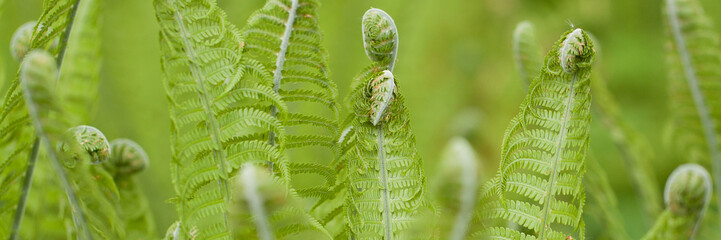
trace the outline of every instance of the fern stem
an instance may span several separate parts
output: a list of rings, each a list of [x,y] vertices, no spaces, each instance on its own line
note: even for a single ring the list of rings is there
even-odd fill
[[[193,48],[189,39],[190,34],[185,28],[185,24],[182,16],[175,5],[176,1],[172,1],[175,13],[175,19],[178,25],[179,32],[184,44],[187,55],[189,59],[189,67],[195,80],[199,90],[198,95],[204,110],[207,115],[206,127],[209,131],[214,145],[212,153],[217,162],[218,170],[221,177],[218,181],[219,186],[223,192],[224,198],[226,205],[230,205],[229,187],[228,189],[225,161],[225,157],[222,150],[222,143],[219,137],[220,134],[212,108],[211,104],[211,100],[206,89],[204,77],[197,65],[198,62],[195,50]],[[231,231],[231,237],[232,235],[232,230],[230,226],[228,212],[224,210],[223,214],[224,218],[225,228]]]
[[[71,34],[72,27],[74,22],[78,7],[80,4],[80,0],[77,0],[73,5],[71,10],[67,18],[69,19],[65,30],[63,34],[60,42],[60,46],[63,46],[58,54],[57,59],[57,66],[61,66],[64,58],[65,50],[66,52],[67,43]]]
[[[473,156],[458,156],[457,160],[463,167],[461,176],[459,176],[462,183],[460,197],[460,205],[458,213],[455,219],[449,239],[454,240],[460,240],[465,239],[472,218],[474,213],[478,182],[478,165]],[[463,143],[467,143],[464,139]]]
[[[18,239],[19,230],[21,225],[25,210],[27,198],[31,189],[32,180],[39,149],[39,140],[40,139],[36,138],[33,144],[27,167],[19,201],[17,207],[14,218],[10,236],[10,240]]]
[[[674,0],[667,0],[667,9],[669,17],[669,21],[676,46],[693,99],[701,122],[709,153],[709,158],[712,166],[714,186],[716,195],[717,205],[721,206],[721,155],[718,148],[719,147],[715,127],[713,123],[698,82],[697,75],[693,66],[692,60],[690,55],[686,48],[686,40],[683,35],[678,17],[677,7]],[[721,214],[718,216],[721,218]]]
[[[548,186],[545,192],[544,201],[543,215],[541,223],[541,231],[538,239],[546,239],[546,229],[550,227],[548,223],[549,219],[551,203],[553,200],[553,190],[555,186],[559,163],[562,159],[563,150],[565,147],[565,142],[568,129],[568,123],[570,119],[571,111],[573,107],[575,90],[575,85],[577,78],[577,73],[574,73],[572,80],[569,85],[569,93],[567,97],[566,107],[564,111],[562,124],[560,128],[560,133],[556,145],[557,147],[555,155],[552,162],[552,169],[550,174],[550,178],[548,182]]]
[[[390,217],[391,216],[390,209],[390,200],[388,188],[388,179],[386,167],[385,151],[384,147],[383,132],[383,126],[379,124],[378,128],[378,156],[380,164],[381,170],[380,170],[382,186],[383,188],[381,192],[383,201],[384,209],[383,213],[384,217],[385,232],[386,240],[393,240],[392,229],[391,231],[392,225]]]
[[[243,168],[241,176],[244,187],[244,193],[248,203],[248,207],[253,215],[255,224],[257,229],[258,239],[263,240],[270,240],[274,239],[273,233],[270,226],[263,204],[264,201],[258,191],[258,184],[256,176],[256,171],[253,165],[248,164]]]

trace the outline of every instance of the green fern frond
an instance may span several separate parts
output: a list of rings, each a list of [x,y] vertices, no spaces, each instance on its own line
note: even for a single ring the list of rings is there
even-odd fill
[[[351,236],[356,239],[401,238],[409,235],[407,231],[415,220],[429,205],[425,198],[425,178],[422,167],[422,162],[415,146],[415,138],[410,129],[408,113],[404,105],[404,98],[398,91],[396,80],[390,71],[386,69],[352,91],[354,106],[351,116],[350,129],[341,142],[341,156],[337,164],[343,171],[347,171],[346,190],[348,194],[345,208]]]
[[[513,49],[513,54],[520,77],[526,84],[530,84],[535,76],[538,76],[541,70],[543,61],[541,53],[541,49],[536,42],[535,31],[533,25],[528,21],[523,21],[517,25],[513,33],[512,45]]]
[[[243,31],[246,41],[245,54],[261,63],[272,77],[273,90],[280,94],[284,102],[288,104],[289,113],[283,116],[278,116],[287,130],[288,138],[286,148],[292,161],[296,163],[309,163],[316,162],[320,159],[334,157],[336,150],[336,143],[333,137],[337,135],[339,111],[337,101],[337,86],[329,78],[327,54],[322,45],[322,35],[318,26],[318,13],[319,3],[314,0],[268,0],[264,7],[253,13]],[[316,171],[307,171],[303,173],[322,174],[323,168]]]
[[[119,192],[120,199],[117,207],[119,215],[124,224],[127,239],[151,239],[156,237],[155,228],[155,223],[147,199],[143,193],[139,180],[135,175],[148,167],[149,163],[148,157],[144,150],[136,143],[128,139],[115,139],[110,143],[111,153],[109,160],[103,163],[104,168],[112,175]]]
[[[721,102],[717,96],[721,96],[721,47],[718,34],[714,32],[714,28],[709,18],[705,15],[699,2],[694,0],[666,0],[666,15],[668,22],[670,36],[672,43],[668,53],[671,103],[670,103],[672,115],[671,122],[673,128],[674,149],[679,159],[687,159],[691,162],[702,164],[709,163],[712,169],[716,195],[717,205],[721,206],[721,147],[718,139],[721,134],[721,128],[716,126],[721,123]]]
[[[283,239],[333,239],[318,221],[305,212],[297,194],[292,190],[285,189],[281,179],[272,177],[266,172],[251,164],[247,164],[243,166],[234,188],[234,198],[232,208],[234,224],[236,228],[235,235],[236,239],[258,239],[262,240]]]
[[[396,26],[391,16],[383,10],[375,8],[371,8],[364,13],[362,20],[362,33],[365,51],[367,56],[374,62],[378,62],[385,66],[383,70],[393,71],[398,52],[399,42],[398,34]]]
[[[287,110],[280,97],[272,88],[272,83],[261,74],[266,72],[261,65],[253,60],[242,57],[244,42],[235,26],[228,22],[224,13],[213,0],[201,1],[177,0],[155,0],[156,17],[160,26],[161,64],[163,69],[165,86],[171,108],[171,134],[173,159],[171,165],[177,197],[176,201],[179,215],[178,238],[183,239],[230,239],[235,235],[231,230],[228,211],[230,199],[229,179],[243,163],[253,161],[269,165],[284,181],[289,182],[289,171],[283,151],[286,141],[285,131],[280,121],[274,117],[274,108],[281,117],[285,116]]]
[[[31,49],[33,31],[37,23],[34,21],[30,21],[20,26],[14,33],[11,39],[10,44],[10,53],[17,61],[21,61],[24,57]]]
[[[595,58],[593,43],[583,30],[575,29],[564,34],[547,56],[540,75],[530,85],[528,94],[521,105],[519,114],[512,119],[504,138],[502,157],[497,176],[487,185],[482,202],[485,211],[483,218],[490,230],[486,234],[491,237],[501,237],[509,235],[530,235],[540,239],[563,239],[569,236],[585,237],[581,215],[585,200],[584,188],[581,183],[585,169],[585,161],[588,151],[590,120],[590,85],[591,65]],[[519,225],[518,229],[508,228],[506,220]]]
[[[667,181],[664,193],[664,200],[666,204],[666,209],[658,218],[654,226],[642,239],[694,239],[704,215],[706,212],[712,196],[712,184],[710,175],[704,168],[696,164],[684,164],[675,169],[669,177]]]
[[[67,115],[73,125],[78,124],[85,124],[89,122],[92,108],[95,104],[97,97],[101,59],[100,52],[100,25],[101,19],[100,14],[101,2],[97,0],[83,0],[78,2],[77,10],[65,49],[63,58],[64,63],[60,69],[62,73],[59,80],[59,93],[65,104]]]
[[[477,223],[472,221],[476,210],[479,192],[479,184],[482,178],[481,167],[474,151],[469,142],[463,138],[459,137],[455,137],[449,141],[443,152],[439,168],[439,174],[435,178],[434,196],[439,204],[441,214],[439,219],[437,219],[440,229],[440,238],[445,239],[458,240],[467,239],[470,234],[480,228]],[[428,227],[426,224],[421,227]]]

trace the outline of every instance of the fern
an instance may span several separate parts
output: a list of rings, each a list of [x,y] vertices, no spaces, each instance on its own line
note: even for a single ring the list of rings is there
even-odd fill
[[[645,235],[643,239],[693,239],[696,233],[711,200],[712,188],[711,178],[708,172],[702,167],[696,164],[684,164],[672,172],[667,181],[664,193],[664,198],[667,208],[658,218],[654,227]]]
[[[717,100],[721,93],[721,73],[717,70],[721,68],[721,55],[719,43],[719,37],[713,30],[712,23],[705,15],[698,1],[690,0],[666,0],[666,13],[672,41],[672,47],[668,52],[670,84],[672,99],[671,103],[673,134],[673,146],[677,146],[676,152],[679,158],[687,159],[691,162],[704,164],[710,162],[714,178],[717,205],[721,206],[721,153],[718,139],[721,129],[717,127],[721,119],[721,103]]]
[[[322,178],[324,172],[330,172],[325,166],[317,163],[318,159],[329,158],[335,155],[336,145],[334,137],[337,133],[339,112],[336,98],[337,88],[334,82],[329,79],[329,71],[327,67],[327,54],[321,46],[322,38],[318,25],[317,10],[320,4],[314,0],[268,0],[264,7],[252,14],[243,32],[247,41],[244,53],[260,62],[267,70],[266,74],[272,77],[274,91],[278,93],[289,108],[288,114],[276,117],[282,122],[288,133],[286,145],[294,168],[303,168],[307,170],[293,173],[309,173]],[[301,196],[314,196],[314,188],[297,190]],[[270,140],[272,144],[275,140],[271,133]],[[329,187],[334,182],[327,182]],[[275,109],[271,113],[275,117]]]
[[[308,213],[304,211],[298,195],[292,190],[285,189],[282,179],[274,178],[264,171],[251,164],[246,164],[242,169],[236,182],[237,186],[233,206],[233,217],[237,231],[235,231],[237,239],[259,239],[263,240],[280,239],[333,239],[319,222],[312,218]]]
[[[435,180],[434,194],[439,204],[441,215],[437,221],[440,227],[440,238],[445,239],[458,240],[465,239],[469,236],[471,232],[477,231],[479,227],[477,223],[472,221],[477,211],[476,209],[479,195],[479,183],[482,179],[481,168],[480,164],[469,142],[463,138],[455,137],[449,141],[443,152],[439,168],[439,173]]]
[[[584,188],[581,182],[585,169],[585,160],[588,150],[590,119],[590,79],[591,65],[595,57],[593,43],[582,29],[577,29],[565,33],[548,54],[541,75],[531,83],[527,97],[521,105],[520,112],[511,122],[505,134],[503,147],[502,158],[497,176],[485,186],[483,202],[484,216],[488,228],[483,234],[492,237],[552,239],[561,239],[574,235],[584,238],[584,225],[581,215],[585,199]],[[506,220],[518,224],[521,229],[511,229],[506,226]]]
[[[245,43],[236,27],[227,21],[225,14],[214,1],[156,0],[155,5],[157,19],[160,26],[161,64],[171,112],[171,134],[173,158],[172,164],[173,180],[178,198],[173,200],[177,205],[179,216],[178,239],[229,239],[233,237],[229,223],[228,207],[230,199],[229,179],[244,162],[256,161],[269,164],[288,183],[289,171],[283,151],[286,140],[284,129],[280,121],[274,118],[270,107],[278,110],[278,116],[286,115],[286,108],[281,99],[273,90],[262,66],[242,56]],[[270,134],[274,141],[266,141]]]
[[[407,231],[417,216],[421,214],[428,204],[425,199],[425,177],[423,173],[421,160],[415,148],[415,138],[410,129],[407,110],[405,109],[403,96],[399,94],[394,75],[386,69],[355,89],[351,92],[354,104],[353,112],[349,118],[350,129],[341,142],[341,156],[336,166],[342,166],[347,173],[346,188],[348,195],[345,208],[351,237],[357,239],[372,239],[383,238],[387,239],[402,238],[408,235]]]
[[[147,200],[142,192],[141,183],[135,175],[147,168],[149,164],[149,160],[147,155],[143,149],[136,143],[128,139],[115,139],[110,143],[111,153],[109,160],[104,163],[105,169],[112,175],[120,197],[119,203],[117,206],[119,216],[127,233],[126,239],[149,239],[155,237],[155,224],[152,213]]]
[[[542,60],[541,49],[536,42],[535,31],[533,25],[528,21],[523,21],[517,25],[513,33],[512,45],[513,49],[513,54],[520,77],[526,84],[530,84],[535,76],[538,76],[542,67]]]
[[[606,172],[595,158],[590,157],[588,163],[588,173],[584,179],[584,183],[587,187],[587,192],[592,200],[589,206],[590,215],[596,216],[603,225],[604,230],[603,234],[607,236],[611,239],[619,240],[630,239],[624,226],[622,216],[618,208],[618,204],[617,199],[609,182]],[[594,78],[594,81],[599,80]]]

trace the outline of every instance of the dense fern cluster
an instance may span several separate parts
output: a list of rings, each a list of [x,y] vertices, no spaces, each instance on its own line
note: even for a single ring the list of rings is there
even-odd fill
[[[649,167],[654,151],[640,132],[627,123],[595,62],[599,43],[590,33],[575,27],[562,34],[543,59],[531,22],[520,22],[513,34],[513,55],[521,79],[528,85],[527,94],[505,132],[497,174],[488,178],[471,144],[462,137],[453,137],[444,151],[436,176],[426,176],[401,86],[417,83],[394,72],[399,46],[399,32],[391,15],[373,7],[363,14],[361,25],[362,41],[370,64],[356,75],[343,104],[338,102],[338,89],[329,72],[328,61],[319,24],[317,0],[271,0],[252,14],[244,27],[235,27],[215,0],[153,0],[159,31],[160,61],[170,114],[171,152],[171,174],[176,196],[168,200],[177,209],[178,219],[167,230],[164,239],[586,239],[586,217],[591,215],[608,230],[601,237],[629,240],[606,172],[590,151],[590,127],[593,111],[610,131],[636,189],[647,219],[656,219],[643,239],[683,239],[719,237],[718,233],[703,231],[718,223],[704,220],[705,215],[719,215],[719,204],[712,204],[712,186],[721,187],[721,155],[718,142],[719,95],[721,60],[719,41],[697,0],[667,0],[665,8],[671,42],[668,61],[673,95],[670,140],[679,162],[695,162],[681,166],[669,176],[663,196],[658,193],[655,177]],[[46,0],[39,20],[21,25],[11,40],[12,55],[21,63],[16,79],[10,83],[0,114],[0,235],[15,239],[153,239],[158,237],[149,205],[137,177],[151,162],[142,146],[126,138],[109,141],[99,129],[87,125],[93,112],[100,75],[101,0]],[[714,174],[709,174],[702,166],[711,166]]]

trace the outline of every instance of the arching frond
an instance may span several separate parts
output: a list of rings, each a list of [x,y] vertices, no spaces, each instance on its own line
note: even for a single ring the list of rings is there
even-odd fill
[[[502,158],[497,176],[488,183],[482,202],[484,209],[484,219],[490,230],[486,234],[492,237],[507,236],[510,232],[514,235],[530,235],[542,239],[563,239],[569,236],[585,237],[581,215],[585,199],[584,187],[581,183],[585,169],[585,161],[588,151],[590,120],[590,84],[591,66],[595,57],[593,43],[585,32],[579,28],[563,34],[561,38],[547,55],[541,74],[529,86],[528,94],[521,105],[519,114],[512,119],[505,135],[502,150]],[[519,228],[514,229],[507,227],[507,221],[518,224]]]
[[[283,151],[286,141],[285,131],[280,121],[273,117],[272,107],[281,116],[286,115],[286,108],[278,94],[274,92],[262,66],[242,56],[245,43],[236,27],[227,21],[225,14],[213,0],[200,1],[180,0],[155,0],[154,4],[160,29],[161,63],[166,91],[171,108],[171,134],[173,158],[172,164],[173,180],[178,198],[174,200],[177,204],[179,216],[179,239],[230,239],[234,235],[231,230],[228,213],[230,198],[229,179],[243,163],[253,161],[264,164],[273,169],[286,182],[289,178],[289,171]],[[267,141],[271,135],[274,141]]]

